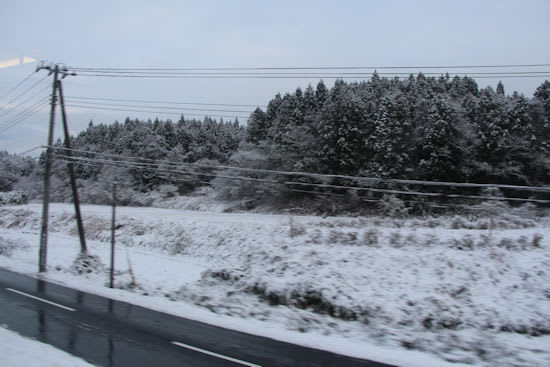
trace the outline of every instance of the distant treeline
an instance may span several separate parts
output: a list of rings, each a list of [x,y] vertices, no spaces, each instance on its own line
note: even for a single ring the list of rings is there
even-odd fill
[[[105,202],[108,183],[119,182],[133,194],[155,190],[167,184],[183,193],[203,185],[212,185],[223,196],[230,199],[254,198],[260,204],[263,198],[298,195],[263,183],[266,175],[225,171],[222,179],[219,171],[188,167],[189,174],[173,174],[164,169],[129,166],[125,168],[100,163],[120,156],[137,157],[145,162],[198,163],[209,165],[224,165],[271,170],[304,172],[367,177],[523,185],[550,185],[550,82],[544,81],[531,98],[515,93],[506,96],[503,84],[499,83],[495,91],[490,86],[480,90],[474,79],[467,77],[426,77],[422,73],[404,80],[381,78],[376,74],[368,81],[349,83],[338,79],[330,90],[321,80],[316,86],[273,97],[265,110],[258,108],[251,114],[247,127],[239,126],[238,121],[224,122],[207,117],[202,121],[182,118],[178,121],[142,121],[127,119],[123,123],[93,124],[72,139],[73,149],[102,153],[96,154],[73,152],[77,157],[95,160],[76,164],[79,185],[84,192],[84,202]],[[0,189],[5,191],[18,185],[32,197],[40,196],[40,177],[43,173],[44,154],[35,166],[21,165],[20,169],[14,169],[15,158],[3,152],[0,162],[5,167]],[[54,166],[54,200],[71,200],[63,151],[57,151],[58,159]],[[252,180],[239,181],[243,175]],[[226,175],[237,176],[229,181]]]

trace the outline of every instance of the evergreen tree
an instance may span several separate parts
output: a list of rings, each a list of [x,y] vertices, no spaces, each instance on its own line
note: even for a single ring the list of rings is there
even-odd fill
[[[315,92],[311,85],[310,86],[309,84],[304,93],[302,106],[304,114],[310,114],[318,110],[318,103],[315,96]]]
[[[533,121],[533,126],[540,149],[546,153],[550,154],[550,82],[546,79],[537,89],[534,94],[533,109],[534,118]]]
[[[315,95],[316,101],[318,106],[323,106],[326,101],[328,97],[328,92],[327,88],[322,80],[320,80],[316,88]]]
[[[462,161],[461,152],[458,146],[460,138],[457,128],[457,124],[458,120],[456,112],[447,100],[437,96],[432,102],[430,110],[425,120],[420,122],[419,131],[419,139],[417,148],[419,162],[417,175],[425,180],[444,181],[459,181]]]
[[[497,86],[496,93],[499,95],[504,96],[505,94],[504,86],[500,80]]]
[[[324,107],[323,111],[322,118],[319,124],[320,154],[321,163],[326,171],[333,173],[357,174],[361,166],[362,156],[362,148],[367,135],[366,126],[368,115],[368,109],[366,104],[356,96],[343,80],[337,80]]]
[[[367,154],[368,160],[365,165],[368,174],[386,178],[390,177],[394,178],[398,177],[402,178],[408,175],[411,162],[413,127],[410,117],[408,102],[404,96],[400,96],[395,100],[389,98],[384,100],[377,114],[370,113],[367,121],[373,121],[368,136],[365,142],[365,151]]]

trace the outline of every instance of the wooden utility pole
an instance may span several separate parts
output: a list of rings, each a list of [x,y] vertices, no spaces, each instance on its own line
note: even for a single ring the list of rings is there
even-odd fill
[[[116,204],[116,184],[113,185],[112,210],[112,214],[111,237],[111,256],[110,279],[110,288],[113,288],[114,284],[114,271],[115,243],[115,234],[116,224],[115,226],[116,220],[115,216]]]
[[[50,198],[50,180],[52,160],[53,151],[51,147],[53,143],[54,126],[55,116],[55,110],[57,94],[56,92],[57,88],[58,74],[59,70],[57,64],[53,71],[54,76],[51,99],[51,104],[49,126],[48,140],[46,154],[46,166],[44,180],[43,207],[41,224],[41,228],[39,252],[39,272],[46,272],[47,243],[48,231],[49,200]],[[51,74],[52,71],[51,67],[47,68]],[[40,66],[37,71],[45,67]]]
[[[74,166],[71,160],[72,151],[71,147],[70,138],[66,116],[62,86],[60,79],[58,82],[59,99],[64,130],[66,154],[69,158],[67,164],[69,171],[71,187],[73,195],[73,200],[75,208],[75,213],[79,235],[81,250],[82,253],[88,252],[86,244],[83,224],[80,209],[80,205],[76,182],[76,179],[74,170]]]
[[[50,181],[53,153],[53,148],[52,150],[55,118],[55,110],[57,99],[58,77],[60,73],[64,76],[70,75],[66,69],[60,70],[58,65],[51,66],[53,65],[46,66],[42,64],[35,70],[38,71],[43,69],[47,70],[54,75],[52,86],[51,104],[49,125],[49,129],[46,154],[46,164],[44,180],[43,207],[41,223],[41,229],[39,249],[39,272],[45,272],[46,270],[47,247],[48,229],[49,203],[50,197]]]

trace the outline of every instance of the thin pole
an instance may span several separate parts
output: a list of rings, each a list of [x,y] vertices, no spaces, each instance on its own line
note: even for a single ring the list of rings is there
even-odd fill
[[[111,257],[110,280],[110,288],[113,288],[114,278],[114,267],[115,245],[115,228],[116,228],[115,224],[116,196],[116,184],[114,184],[113,187],[113,195],[112,210],[111,241]]]
[[[49,204],[50,196],[50,180],[52,161],[53,151],[51,147],[53,143],[53,136],[55,117],[56,96],[56,92],[58,77],[58,68],[56,64],[53,72],[54,76],[52,91],[49,127],[48,141],[46,153],[46,167],[44,181],[43,206],[41,225],[41,230],[39,250],[39,272],[46,272],[46,267],[47,248],[48,226]]]
[[[62,119],[64,130],[64,134],[65,140],[64,144],[67,149],[66,153],[69,157],[67,165],[69,170],[70,180],[73,197],[76,218],[82,254],[87,252],[87,246],[86,246],[84,229],[80,209],[80,205],[73,162],[72,164],[71,157],[72,153],[69,133],[65,110],[64,100],[61,81],[58,81],[59,100],[61,108]]]

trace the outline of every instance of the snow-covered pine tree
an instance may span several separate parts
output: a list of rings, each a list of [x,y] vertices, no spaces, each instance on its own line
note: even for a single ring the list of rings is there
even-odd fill
[[[343,174],[357,174],[361,167],[364,142],[368,134],[366,130],[366,123],[368,119],[368,113],[367,104],[342,80],[337,80],[325,104],[318,128],[319,132],[320,146],[319,154],[322,165],[327,172]]]
[[[441,97],[437,97],[429,103],[431,106],[429,112],[424,121],[419,121],[418,131],[417,154],[419,160],[418,165],[418,174],[421,179],[439,181],[459,181],[461,174],[462,157],[458,144],[461,138],[457,129],[457,124],[458,120],[456,112],[447,100]]]
[[[257,143],[262,140],[266,139],[268,130],[270,126],[268,120],[267,115],[262,109],[258,107],[250,116],[246,130],[247,130],[247,135],[246,140],[253,143]]]

